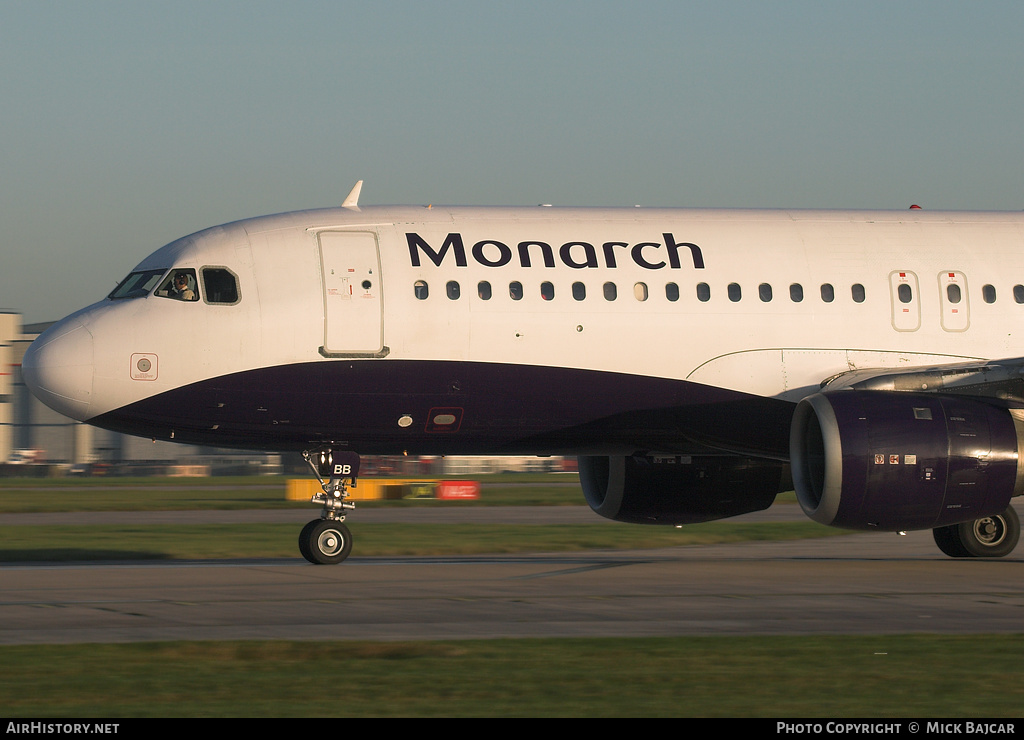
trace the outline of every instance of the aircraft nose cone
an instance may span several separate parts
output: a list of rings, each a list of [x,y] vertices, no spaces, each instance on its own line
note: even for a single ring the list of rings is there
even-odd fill
[[[93,389],[93,336],[83,322],[76,318],[59,322],[48,329],[33,342],[25,353],[22,363],[22,374],[26,384],[37,398],[51,408],[66,416],[82,421],[88,419]]]

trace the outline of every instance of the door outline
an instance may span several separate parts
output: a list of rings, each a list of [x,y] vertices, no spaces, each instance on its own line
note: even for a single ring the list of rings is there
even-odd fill
[[[921,325],[920,290],[917,275],[910,271],[897,271],[890,272],[889,278],[891,299],[891,322],[894,329],[901,332],[910,332],[917,331]],[[900,286],[907,286],[910,290],[910,300],[906,301],[900,296]]]
[[[942,328],[948,332],[962,332],[968,330],[970,326],[970,313],[968,287],[965,273],[955,270],[948,270],[938,274],[940,307]],[[955,290],[959,296],[957,301],[950,300],[950,290]]]
[[[320,261],[323,308],[323,344],[319,349],[320,355],[330,358],[379,358],[387,356],[391,350],[384,344],[384,297],[377,236],[374,232],[323,231],[316,234]]]

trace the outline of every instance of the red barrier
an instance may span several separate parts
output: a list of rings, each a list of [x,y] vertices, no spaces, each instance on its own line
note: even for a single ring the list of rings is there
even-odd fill
[[[442,481],[437,484],[436,493],[437,499],[448,500],[475,500],[480,498],[480,483],[476,481]]]

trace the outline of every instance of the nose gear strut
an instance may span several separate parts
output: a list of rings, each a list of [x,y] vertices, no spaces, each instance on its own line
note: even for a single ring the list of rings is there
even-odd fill
[[[319,449],[303,451],[303,457],[319,482],[322,490],[311,497],[311,503],[322,504],[321,517],[306,524],[299,535],[299,549],[305,560],[315,564],[327,564],[340,563],[350,554],[352,547],[352,535],[344,523],[346,512],[355,508],[355,503],[346,500],[350,494],[348,486],[355,487],[359,469],[360,459],[357,453],[324,447]]]

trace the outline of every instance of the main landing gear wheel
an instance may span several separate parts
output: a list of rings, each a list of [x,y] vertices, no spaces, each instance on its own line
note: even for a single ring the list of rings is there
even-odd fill
[[[346,559],[352,550],[352,537],[348,528],[345,524],[338,521],[327,519],[318,519],[310,522],[303,528],[299,536],[299,545],[300,551],[306,560],[315,564],[332,564],[339,563]]]
[[[1001,514],[955,525],[933,529],[934,540],[942,552],[951,557],[1004,557],[1013,551],[1018,542],[1020,534],[1020,523],[1018,515],[1012,504]]]

